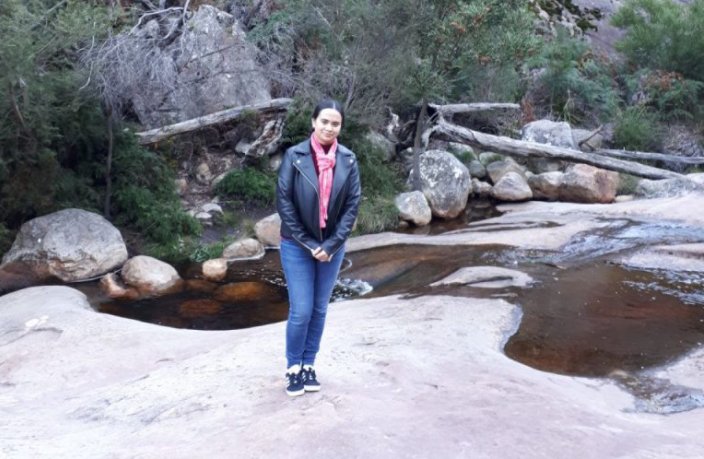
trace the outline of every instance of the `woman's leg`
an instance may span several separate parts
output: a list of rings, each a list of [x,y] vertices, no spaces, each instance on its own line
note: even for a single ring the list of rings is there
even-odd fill
[[[324,327],[327,309],[332,292],[335,285],[344,256],[344,248],[341,248],[334,256],[330,262],[315,262],[315,283],[312,314],[308,328],[302,360],[304,365],[313,365],[319,349]]]
[[[289,300],[289,312],[286,330],[286,348],[287,368],[302,363],[307,333],[313,311],[316,270],[316,261],[308,250],[301,247],[296,242],[283,240],[280,247],[281,262],[287,285]]]

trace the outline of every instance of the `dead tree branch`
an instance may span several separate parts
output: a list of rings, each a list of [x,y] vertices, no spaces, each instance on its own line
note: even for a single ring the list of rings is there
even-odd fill
[[[264,113],[285,111],[292,102],[292,99],[281,98],[262,103],[237,107],[217,112],[204,116],[155,129],[138,133],[139,143],[143,145],[152,144],[175,135],[193,131],[208,126],[219,124],[233,120],[244,114],[252,112]]]
[[[628,161],[591,154],[572,149],[512,139],[507,137],[491,135],[475,131],[449,123],[441,119],[432,129],[434,134],[445,136],[453,140],[462,142],[474,147],[483,149],[510,156],[526,158],[547,158],[587,164],[597,167],[651,179],[666,179],[670,178],[687,179],[685,175]]]

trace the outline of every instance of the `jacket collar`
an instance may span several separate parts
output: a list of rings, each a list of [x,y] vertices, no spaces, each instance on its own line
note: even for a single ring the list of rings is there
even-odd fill
[[[330,203],[335,202],[354,164],[355,160],[354,155],[351,150],[338,143],[338,147],[336,153],[336,162],[333,179],[333,187],[331,193]],[[319,188],[318,179],[312,157],[310,140],[306,139],[293,147],[293,151],[297,154],[296,165],[314,185],[316,192],[319,193]]]

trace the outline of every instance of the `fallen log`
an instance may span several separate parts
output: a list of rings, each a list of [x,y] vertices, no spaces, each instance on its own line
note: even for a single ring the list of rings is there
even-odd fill
[[[496,136],[475,131],[449,123],[441,118],[431,130],[431,134],[440,134],[448,137],[453,140],[465,143],[471,146],[510,156],[526,158],[547,158],[587,164],[597,167],[651,179],[664,179],[673,178],[689,180],[685,175],[628,161],[583,152],[566,148],[531,142],[517,140],[501,136]]]
[[[686,157],[670,155],[659,153],[644,152],[623,150],[607,149],[599,149],[592,152],[595,154],[612,157],[636,160],[653,160],[692,165],[704,164],[704,157]]]
[[[175,135],[193,131],[208,126],[219,124],[233,120],[241,116],[252,112],[263,113],[285,111],[291,103],[293,99],[283,98],[278,98],[267,102],[236,107],[166,126],[150,130],[137,133],[140,144],[145,145],[152,144]]]
[[[503,110],[513,110],[520,111],[521,109],[520,104],[510,103],[467,103],[465,104],[449,104],[445,105],[431,104],[428,105],[429,107],[442,115],[451,117],[452,115],[460,113],[473,113]]]

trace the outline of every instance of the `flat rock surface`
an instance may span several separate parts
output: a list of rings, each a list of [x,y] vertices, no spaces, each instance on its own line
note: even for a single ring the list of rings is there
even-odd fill
[[[391,297],[333,303],[317,368],[323,391],[291,399],[283,393],[283,323],[242,330],[211,332],[171,329],[97,313],[89,308],[82,293],[66,287],[35,287],[0,297],[0,418],[0,456],[11,458],[71,458],[314,457],[503,457],[555,457],[604,458],[701,457],[704,441],[701,433],[704,411],[696,410],[671,416],[632,413],[633,398],[606,380],[568,377],[540,372],[508,359],[500,352],[505,339],[514,331],[520,317],[518,308],[502,300],[431,296],[407,300]],[[701,372],[704,355],[700,353],[678,367],[682,380]]]

